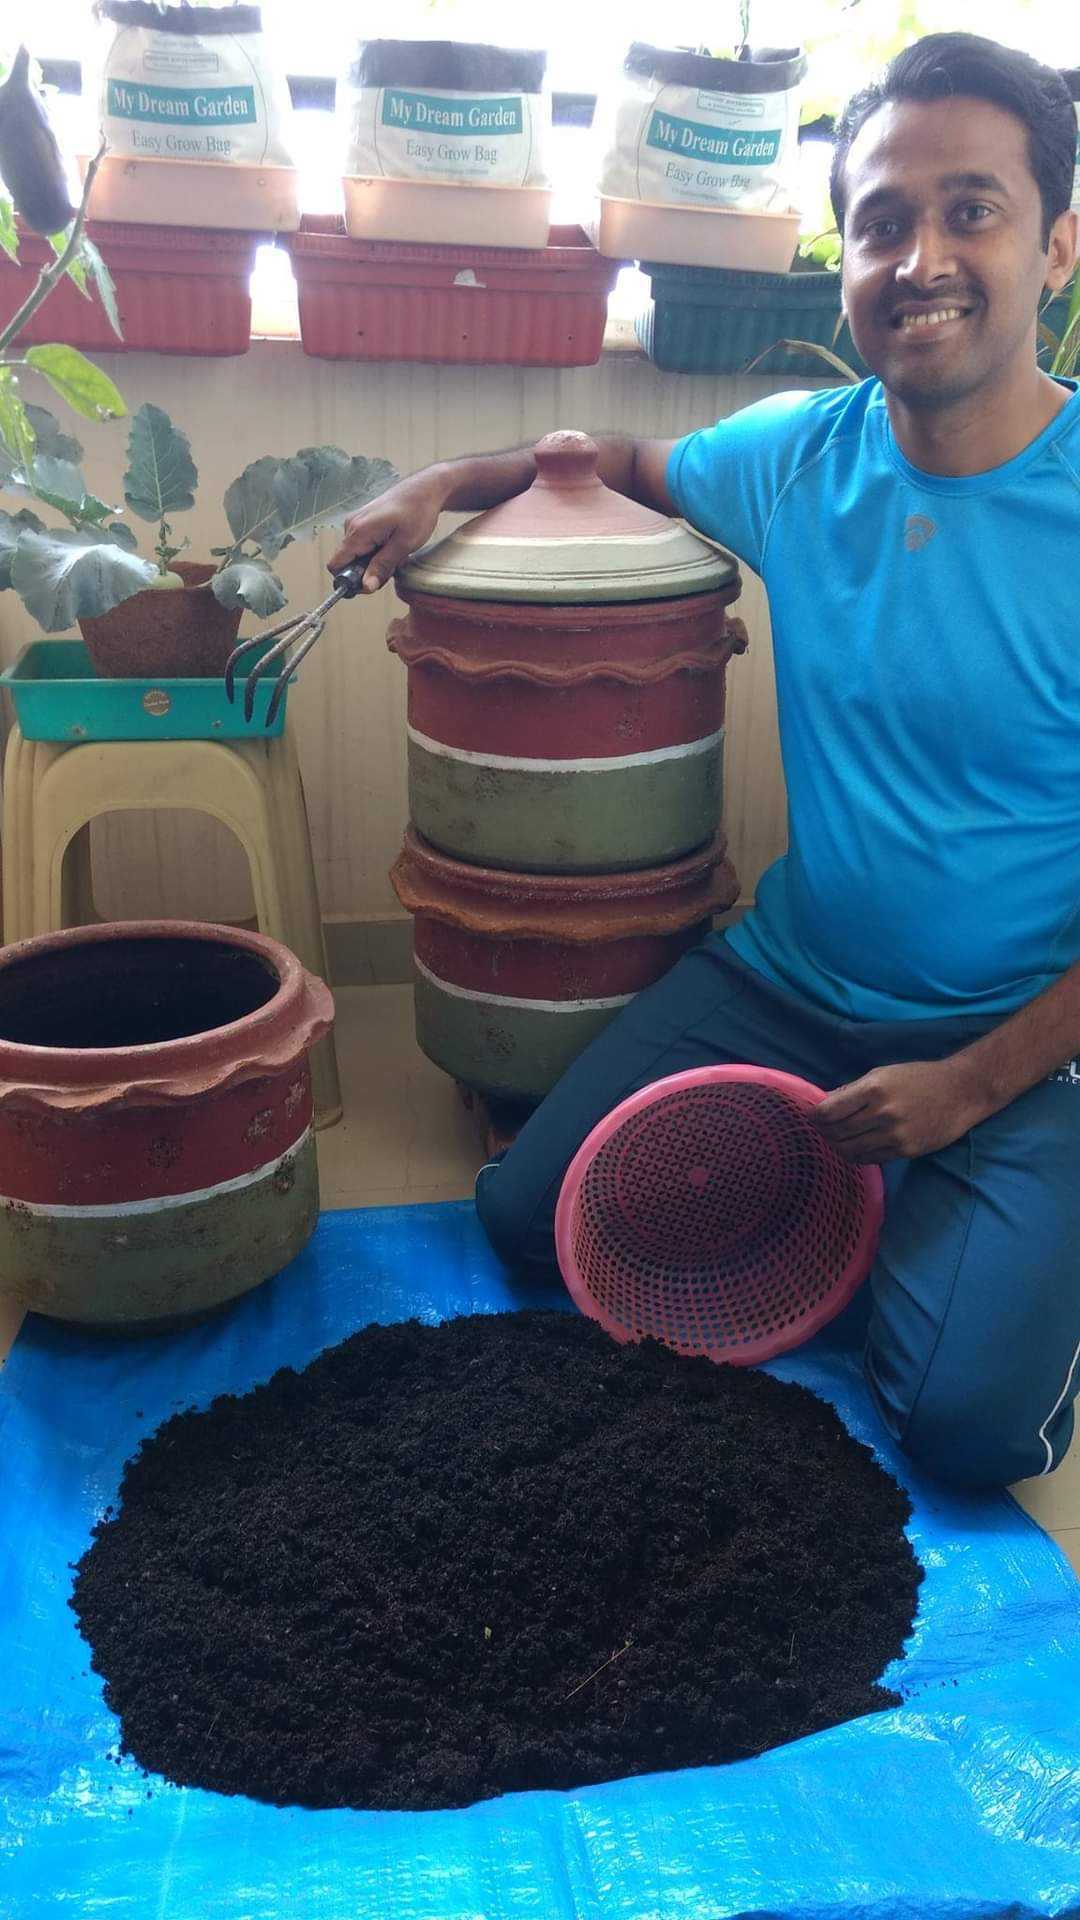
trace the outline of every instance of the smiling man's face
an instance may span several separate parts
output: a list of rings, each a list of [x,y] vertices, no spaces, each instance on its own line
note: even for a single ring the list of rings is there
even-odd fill
[[[1045,284],[1058,278],[1058,255],[1064,264],[1058,284],[1065,284],[1072,231],[1066,216],[1054,226],[1049,255],[1042,239],[1043,218],[1039,190],[1031,169],[1025,125],[1012,114],[989,102],[960,96],[936,102],[889,102],[873,113],[852,142],[845,165],[844,298],[855,346],[889,391],[911,408],[936,411],[983,389],[988,393],[1021,362],[1033,367],[1038,303]]]

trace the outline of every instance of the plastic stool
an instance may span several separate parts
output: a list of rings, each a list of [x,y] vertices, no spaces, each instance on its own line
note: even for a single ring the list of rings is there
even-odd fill
[[[17,725],[11,730],[4,765],[3,830],[3,928],[7,943],[93,920],[90,866],[90,822],[100,814],[120,810],[172,808],[207,812],[222,821],[237,837],[247,854],[259,930],[287,945],[307,968],[325,980],[327,967],[304,797],[296,751],[288,726],[280,737],[258,742],[165,741],[70,744],[26,741]],[[316,1127],[327,1127],[341,1116],[342,1104],[333,1035],[315,1046],[311,1057]]]

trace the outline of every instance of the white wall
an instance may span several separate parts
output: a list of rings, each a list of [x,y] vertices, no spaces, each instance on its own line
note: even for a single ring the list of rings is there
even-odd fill
[[[516,445],[560,426],[674,437],[794,381],[661,374],[636,353],[609,352],[595,368],[569,371],[343,364],[307,358],[296,342],[265,342],[236,360],[173,359],[143,354],[100,356],[133,410],[146,399],[164,407],[189,435],[200,474],[199,504],[183,521],[195,554],[224,540],[223,489],[248,461],[264,453],[286,454],[303,445],[329,443],[390,459],[402,473],[461,452]],[[329,918],[378,921],[401,913],[386,878],[405,824],[404,671],[384,647],[385,626],[401,606],[386,593],[338,610],[289,697],[299,734],[324,914]],[[98,910],[106,917],[191,913],[200,917],[241,918],[251,909],[242,860],[222,828],[188,815],[112,816],[95,835],[95,884]],[[726,823],[745,898],[785,842],[785,802],[777,751],[769,628],[760,584],[748,575],[740,611],[750,631],[751,650],[730,668]],[[335,543],[327,537],[317,545],[292,545],[279,563],[293,610],[310,605],[326,591],[325,559]],[[100,497],[121,500],[124,432],[122,424],[85,431],[87,479]],[[0,597],[0,652],[7,662],[37,630],[10,593]]]

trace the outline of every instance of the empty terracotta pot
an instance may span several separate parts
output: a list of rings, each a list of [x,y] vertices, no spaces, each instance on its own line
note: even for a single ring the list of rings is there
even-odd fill
[[[333,1023],[332,995],[285,947],[256,933],[190,922],[132,922],[73,929],[0,949],[0,1292],[30,1310],[95,1326],[142,1332],[207,1312],[280,1271],[307,1242],[318,1214],[318,1192],[308,1051]]]

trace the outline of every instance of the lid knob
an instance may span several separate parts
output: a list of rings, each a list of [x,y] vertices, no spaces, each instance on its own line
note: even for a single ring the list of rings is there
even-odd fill
[[[599,447],[586,433],[575,430],[557,430],[545,436],[534,448],[537,471],[536,485],[563,488],[603,485],[597,473]]]

